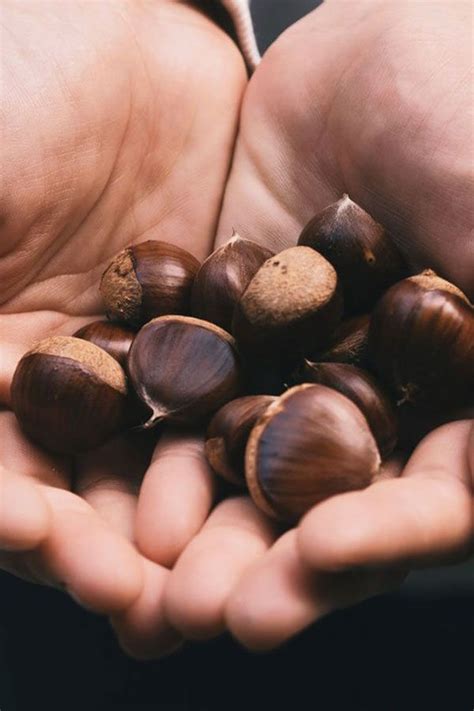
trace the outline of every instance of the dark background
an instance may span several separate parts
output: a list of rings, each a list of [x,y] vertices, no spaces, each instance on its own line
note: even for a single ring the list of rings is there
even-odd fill
[[[260,656],[249,654],[227,637],[204,645],[191,644],[180,653],[162,662],[136,663],[120,652],[105,621],[80,609],[63,594],[24,583],[0,572],[0,711],[152,711],[262,710],[273,709],[335,711],[472,711],[474,707],[474,568],[473,563],[448,569],[427,571],[410,576],[400,591],[328,617],[277,652]],[[289,24],[319,3],[309,0],[253,0],[253,11],[260,48],[265,47]]]

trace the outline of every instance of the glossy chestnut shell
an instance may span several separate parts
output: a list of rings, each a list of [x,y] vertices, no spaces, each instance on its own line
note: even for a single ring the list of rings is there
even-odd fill
[[[308,223],[299,237],[298,244],[312,247],[325,257],[336,269],[343,289],[346,315],[370,310],[380,295],[391,285],[406,275],[406,266],[403,258],[390,235],[364,210],[350,199],[348,195],[344,195],[340,200],[328,206]]]
[[[235,306],[251,280],[263,263],[274,254],[271,251],[256,243],[235,234],[228,242],[219,248],[203,262],[195,278],[192,294],[192,314],[199,318],[212,322],[230,332],[232,327],[232,320]]]
[[[193,282],[200,263],[187,251],[173,244],[156,240],[149,240],[126,248],[115,257],[102,276],[100,289],[105,305],[107,317],[112,320],[123,322],[135,327],[139,326],[155,317],[168,314],[186,314],[190,312],[190,299]]]
[[[291,389],[269,406],[252,431],[246,448],[246,477],[250,493],[256,505],[271,517],[287,523],[294,523],[313,506],[331,496],[347,491],[364,488],[370,484],[379,471],[381,460],[377,445],[365,417],[353,402],[335,390],[321,385],[302,384]]]
[[[97,447],[126,426],[128,401],[126,376],[120,365],[107,353],[93,344],[77,338],[57,336],[46,339],[23,356],[16,369],[11,388],[12,407],[23,430],[35,441],[51,451],[69,454],[73,454]]]
[[[275,398],[271,396],[261,395],[240,397],[226,404],[216,412],[208,426],[205,445],[205,451],[208,461],[215,472],[232,483],[239,486],[246,486],[245,475],[245,450],[250,432],[258,420]]]
[[[155,319],[146,324],[136,335],[128,356],[128,372],[133,386],[138,396],[150,410],[150,416],[145,426],[150,427],[163,420],[183,425],[193,425],[201,422],[211,415],[220,407],[238,395],[242,385],[240,361],[234,340],[228,333],[213,324],[196,318],[170,315]]]
[[[373,313],[369,333],[369,352],[372,365],[382,381],[393,393],[399,405],[408,404],[415,407],[448,409],[474,404],[474,308],[458,288],[428,271],[420,275],[403,280],[389,289],[380,300]]]

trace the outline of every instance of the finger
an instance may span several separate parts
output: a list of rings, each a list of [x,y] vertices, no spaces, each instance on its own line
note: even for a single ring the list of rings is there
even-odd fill
[[[468,461],[468,439],[472,424],[468,421],[450,423],[431,433],[417,448],[408,463],[401,478],[376,483],[364,491],[347,493],[325,501],[311,510],[300,524],[298,538],[301,555],[309,565],[322,570],[340,570],[360,566],[401,565],[429,565],[446,562],[468,554],[473,541],[472,481]]]
[[[353,572],[340,574],[314,573],[304,566],[298,553],[295,530],[291,530],[279,539],[271,549],[244,574],[229,597],[226,609],[226,620],[229,630],[244,646],[255,651],[265,651],[280,645],[318,619],[335,609],[359,602],[367,597],[377,594],[400,582],[403,576],[397,573],[377,573]]]
[[[78,458],[76,464],[76,476],[74,491],[92,506],[95,511],[116,531],[131,541],[133,540],[139,487],[150,461],[156,436],[153,432],[132,432],[111,440],[101,447]]]
[[[219,634],[225,630],[225,607],[232,589],[248,566],[263,555],[275,538],[276,533],[273,526],[264,515],[260,513],[247,496],[227,500],[217,506],[202,529],[183,552],[169,578],[165,594],[165,604],[168,620],[188,639],[207,639]]]
[[[168,567],[172,566],[186,545],[200,529],[207,517],[215,495],[215,478],[207,463],[204,453],[203,439],[197,436],[178,434],[169,432],[163,435],[156,447],[152,462],[145,476],[139,496],[135,530],[135,540],[140,551],[149,559]]]
[[[51,524],[51,512],[47,501],[38,485],[26,476],[17,474],[0,466],[0,550],[7,551],[20,551],[35,548],[48,534]]]
[[[73,598],[85,607],[96,612],[109,614],[123,610],[130,606],[142,591],[143,579],[143,568],[141,558],[130,543],[106,524],[90,505],[74,494],[50,487],[43,487],[43,491],[49,503],[52,514],[52,521],[49,533],[30,561],[30,567],[37,580],[51,584],[59,584],[67,589]]]
[[[157,659],[178,649],[183,641],[181,636],[169,623],[164,613],[163,599],[165,586],[169,576],[168,570],[143,558],[144,574],[143,588],[140,595],[127,610],[111,618],[111,623],[116,633],[121,647],[129,655],[139,660]]]
[[[138,432],[113,440],[95,452],[83,457],[78,465],[80,472],[77,490],[111,526],[131,540],[134,534],[134,525],[137,503],[137,495],[144,472],[149,464],[156,435],[151,432]],[[142,557],[143,573],[143,587],[140,595],[129,608],[110,619],[123,651],[138,659],[156,659],[175,650],[182,642],[182,637],[168,624],[163,611],[163,590],[168,573],[166,569]]]
[[[72,463],[69,457],[46,452],[26,437],[22,431],[14,414],[10,411],[0,411],[0,440],[2,444],[0,452],[0,462],[6,469],[49,485],[61,488],[69,488],[72,474]]]

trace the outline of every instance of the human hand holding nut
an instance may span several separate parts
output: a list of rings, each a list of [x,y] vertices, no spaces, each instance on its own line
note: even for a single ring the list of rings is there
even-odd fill
[[[77,331],[124,362],[136,327],[106,324],[98,287],[102,273],[114,255],[132,243],[143,242],[156,235],[177,247],[189,247],[196,263],[209,252],[232,151],[238,108],[246,77],[242,59],[233,42],[204,15],[180,2],[67,3],[27,4],[20,8],[11,3],[1,11],[5,33],[2,89],[9,100],[2,105],[0,321],[0,567],[30,580],[63,588],[89,609],[106,614],[128,610],[127,624],[134,622],[129,635],[140,633],[142,655],[148,630],[148,655],[175,646],[179,637],[164,620],[158,601],[169,571],[142,556],[134,545],[138,490],[153,455],[152,470],[183,471],[183,476],[171,490],[167,508],[174,517],[173,499],[183,512],[189,495],[195,508],[184,517],[183,534],[186,541],[199,528],[211,505],[214,485],[199,456],[203,446],[193,433],[166,437],[154,453],[155,435],[137,432],[117,435],[96,450],[72,456],[48,452],[23,435],[11,411],[10,386],[19,359],[43,339],[68,339]],[[98,375],[91,390],[96,394],[81,425],[94,438],[115,427],[103,393],[113,394],[120,413],[122,371],[109,363],[105,370],[120,377],[102,382],[104,357],[84,359],[84,340],[74,354],[55,340],[37,358],[53,371],[67,359],[69,371],[77,374],[76,392],[82,393],[83,383]],[[59,411],[50,426],[50,436],[65,446],[67,425]],[[175,545],[184,545],[174,529],[170,537]],[[34,423],[36,427],[47,424],[42,412]],[[197,190],[188,191],[190,175]],[[184,498],[180,487],[187,476]],[[147,614],[145,627],[137,627]],[[179,112],[174,101],[181,96]]]
[[[357,328],[337,325],[336,291],[326,290],[321,303],[305,299],[302,312],[291,313],[291,299],[285,297],[284,309],[275,309],[271,299],[258,300],[258,295],[273,292],[268,288],[262,292],[257,289],[249,292],[253,298],[241,301],[245,306],[244,321],[240,314],[237,327],[256,319],[242,350],[245,373],[254,352],[268,364],[268,358],[274,358],[283,377],[281,384],[290,385],[289,379],[306,370],[304,380],[308,379],[308,368],[314,370],[310,385],[296,386],[281,398],[272,401],[262,418],[261,414],[251,431],[252,447],[248,449],[248,469],[252,480],[251,490],[257,503],[263,505],[264,515],[245,497],[231,497],[217,506],[196,538],[189,544],[171,575],[166,580],[156,567],[148,569],[147,590],[164,595],[165,618],[186,636],[208,637],[223,630],[227,624],[242,641],[250,646],[264,648],[277,644],[335,605],[347,604],[400,579],[400,572],[372,575],[322,575],[313,573],[317,568],[327,571],[345,569],[347,562],[337,544],[344,532],[353,533],[360,521],[367,521],[366,539],[360,538],[354,548],[359,558],[349,565],[396,563],[397,567],[410,561],[421,562],[438,554],[443,557],[457,551],[463,553],[471,532],[469,528],[469,475],[462,452],[467,449],[470,424],[466,423],[454,424],[427,439],[413,456],[399,481],[383,481],[384,472],[380,467],[380,442],[366,414],[361,414],[361,400],[351,400],[347,390],[361,392],[346,378],[339,379],[339,394],[334,391],[335,381],[328,383],[312,364],[322,354],[338,348],[338,332],[345,329],[363,335],[356,338],[357,348],[348,348],[351,358],[356,350],[358,365],[370,356],[370,346],[366,354],[365,336],[371,331],[363,328],[365,316],[353,315],[361,305],[349,309],[346,314],[357,321]],[[270,461],[264,457],[265,436],[278,431],[279,419],[288,413],[291,422],[294,401],[297,407],[301,398],[314,398],[314,407],[321,407],[319,399],[327,403],[319,413],[326,418],[333,416],[341,423],[354,417],[354,427],[364,429],[367,447],[365,452],[359,437],[352,445],[361,447],[360,484],[364,486],[374,479],[379,481],[359,494],[340,493],[345,490],[355,488],[351,461],[351,481],[338,476],[336,488],[331,489],[331,477],[324,477],[324,496],[311,483],[319,480],[320,468],[308,466],[303,472],[303,482],[309,482],[307,506],[320,502],[302,522],[298,542],[295,530],[287,531],[266,554],[266,549],[274,540],[279,529],[272,519],[297,520],[304,510],[281,508],[281,493],[287,496],[290,483],[290,506],[301,498],[292,491],[291,468],[283,465],[267,474],[268,464],[277,466],[295,443],[298,448],[296,459],[306,442],[311,445],[314,439],[313,420],[308,415],[313,405],[297,412],[298,424],[309,422],[310,428],[284,427],[283,432],[290,435],[284,452],[273,454],[282,440],[278,436]],[[193,519],[195,528],[199,527],[206,517],[210,502],[210,479],[198,448],[182,439],[182,457],[164,437],[158,447],[158,464],[163,453],[162,464],[149,472],[141,491],[136,529],[138,544],[146,555],[157,563],[172,564],[186,539],[179,535],[179,524],[161,516],[177,482],[198,484],[193,501],[190,496],[181,502],[181,516]],[[258,211],[246,214],[246,225],[234,214],[242,209],[242,192],[238,180],[252,180],[241,166],[243,149],[238,147],[236,164],[226,194],[220,234],[230,234],[229,223],[234,223],[245,235],[259,240],[261,234],[277,236],[287,231],[289,239],[294,242],[311,213],[312,200],[304,195],[323,193],[315,180],[315,184],[299,185],[300,194],[294,194],[295,213],[292,219],[297,229],[289,230],[291,221],[277,198],[271,210],[263,197],[258,203]],[[126,612],[116,616],[114,622],[126,646],[138,656],[150,653],[150,624],[156,617],[156,607],[145,604],[144,595]],[[399,499],[411,494],[420,498],[427,494],[427,519],[421,523],[434,529],[426,550],[414,550],[413,523],[409,516],[402,521],[397,518],[400,508]],[[450,456],[450,465],[459,463],[455,477],[445,477],[438,490],[429,474],[430,461],[434,454],[438,467],[443,468],[443,437],[448,437],[458,456]],[[374,515],[374,510],[386,512],[393,525],[392,547],[387,545],[375,527],[381,523]],[[276,48],[257,73],[253,83],[261,82],[263,102],[272,88],[264,69],[279,59]],[[317,435],[322,437],[317,452],[310,452],[310,463],[326,446],[329,453],[340,440],[335,441],[333,427],[322,432],[316,427]],[[347,196],[329,210],[329,217],[341,217],[359,209]],[[459,267],[461,277],[455,281],[465,288],[468,281],[461,275],[466,266],[455,261],[450,253],[442,273],[450,276]],[[334,180],[334,200],[345,190],[356,196],[359,184],[357,179],[353,186],[349,180],[339,187]],[[276,256],[267,269],[276,271],[293,266]],[[431,260],[424,261],[423,266],[443,266],[444,259],[434,249]],[[306,354],[306,337],[321,327],[321,344],[310,342]],[[377,249],[371,246],[365,251],[369,258],[361,263],[377,264]],[[200,465],[195,467],[195,477],[186,479],[186,462],[197,462],[196,454]],[[348,417],[332,412],[333,402],[341,404]],[[441,529],[450,529],[452,538],[435,538]],[[398,468],[396,460],[384,467],[392,475]],[[402,234],[418,235],[416,222]],[[259,328],[268,324],[267,338],[260,338]],[[310,154],[299,154],[298,170]],[[250,88],[246,111],[252,111],[252,93]],[[416,258],[421,250],[405,250],[405,254]],[[337,273],[338,262],[329,251],[325,256],[334,258],[333,270]],[[271,343],[270,355],[263,353],[266,342]],[[267,140],[278,141],[267,128]],[[265,240],[266,245],[276,251],[274,242]],[[393,387],[392,379],[388,377],[384,387]],[[455,394],[460,391],[454,372]],[[298,442],[291,442],[292,433],[298,434]],[[441,500],[450,502],[450,507],[438,505]],[[374,224],[364,212],[364,223]],[[304,366],[303,355],[308,356],[309,365]],[[161,418],[167,420],[160,401]],[[419,472],[427,470],[429,476],[420,476]],[[416,391],[410,390],[404,396],[413,396]],[[355,234],[366,234],[366,229],[360,229]],[[263,282],[274,279],[264,274]],[[278,496],[276,511],[274,497],[275,490]],[[253,105],[262,98],[253,96]],[[351,455],[350,437],[346,444]],[[390,279],[377,295],[390,285]],[[288,157],[288,168],[295,164]],[[320,208],[332,201],[321,201]],[[269,605],[268,589],[273,592]],[[394,281],[402,275],[396,270]],[[331,327],[323,331],[329,319]],[[283,143],[284,152],[292,153]],[[244,122],[242,132],[249,131]],[[347,435],[355,431],[349,426]],[[272,398],[281,393],[271,393]]]
[[[430,414],[426,404],[435,405],[447,419],[456,417],[456,407],[470,404],[474,383],[474,309],[460,289],[429,271],[388,284],[387,291],[362,302],[372,313],[366,335],[367,368],[380,373],[386,392],[369,373],[349,363],[314,363],[304,357],[318,349],[326,353],[328,344],[343,312],[338,273],[317,251],[320,233],[315,229],[311,247],[297,246],[268,258],[232,296],[235,302],[232,326],[237,339],[211,322],[181,314],[191,311],[191,286],[186,271],[176,269],[172,284],[173,299],[169,299],[168,269],[162,255],[175,255],[175,247],[163,242],[143,242],[147,255],[157,253],[155,261],[147,256],[147,282],[141,281],[137,305],[148,304],[150,318],[134,336],[126,358],[126,376],[113,356],[86,339],[97,337],[97,328],[81,330],[82,338],[53,337],[41,342],[18,363],[12,385],[12,406],[20,424],[32,439],[50,450],[72,454],[93,448],[130,426],[149,431],[164,424],[188,427],[204,423],[214,414],[206,436],[205,455],[214,472],[239,487],[246,486],[256,507],[272,520],[286,525],[295,523],[314,506],[352,491],[363,490],[383,478],[383,465],[397,447],[398,421],[404,417],[402,405],[422,417]],[[349,241],[366,240],[368,224],[373,242],[366,279],[369,293],[383,263],[372,255],[385,252],[383,245],[391,237],[346,196],[328,211],[333,216],[323,232],[342,250]],[[129,318],[121,300],[129,297],[128,283],[140,274],[140,261],[134,257],[132,267],[120,272],[124,251],[117,256],[102,277],[101,290],[108,314],[113,300],[115,317]],[[206,259],[202,283],[208,294],[233,271],[233,260],[243,264],[252,243],[233,236],[230,257],[220,258],[225,246]],[[246,372],[263,357],[269,361],[273,356],[281,370],[281,395],[273,396],[265,391],[233,399],[249,388]],[[428,334],[434,337],[437,361],[451,366],[450,372],[431,366],[433,355],[424,346]],[[351,212],[349,227],[337,218],[349,203]],[[388,320],[397,337],[383,342]],[[141,410],[126,404],[131,395],[142,403]],[[396,345],[407,334],[409,348]],[[126,412],[141,414],[140,419],[126,418]],[[290,380],[303,383],[292,388],[284,383]],[[178,572],[186,559],[186,552],[178,564]],[[194,631],[180,627],[185,637]],[[336,297],[337,311],[330,306]],[[348,266],[344,278],[351,280]],[[327,272],[329,289],[323,284]],[[109,287],[112,273],[114,294]]]
[[[429,9],[409,2],[364,4],[328,2],[290,29],[272,46],[252,79],[242,110],[240,137],[226,193],[218,233],[218,245],[227,240],[233,228],[277,252],[294,245],[309,219],[347,193],[390,231],[414,273],[429,268],[456,285],[473,301],[472,205],[469,196],[472,171],[468,96],[455,80],[460,71],[470,72],[470,39],[463,27],[468,18],[461,5],[438,4]],[[201,532],[182,555],[170,577],[166,594],[167,617],[189,636],[207,638],[227,628],[250,648],[273,648],[334,608],[352,604],[400,583],[409,567],[439,564],[471,555],[473,534],[472,497],[474,474],[472,420],[468,418],[441,426],[435,412],[432,424],[410,421],[410,429],[400,433],[410,449],[422,434],[434,429],[408,459],[395,457],[384,467],[378,482],[363,491],[330,498],[309,512],[298,527],[282,536],[242,494],[217,505]],[[343,335],[327,348],[336,354],[335,361],[366,367],[366,319],[362,314],[338,329]],[[427,41],[421,49],[415,30],[422,23]],[[440,66],[440,52],[451,59]]]

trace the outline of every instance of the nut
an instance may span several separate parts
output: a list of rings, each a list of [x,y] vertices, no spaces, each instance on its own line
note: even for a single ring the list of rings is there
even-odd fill
[[[274,254],[271,251],[251,241],[241,238],[238,234],[234,233],[233,237],[224,245],[218,249],[205,260],[198,271],[193,287],[192,296],[192,315],[211,322],[229,331],[231,330],[233,313],[236,304],[252,278],[263,263]]]
[[[92,343],[73,337],[56,336],[43,340],[22,357],[16,369],[11,388],[12,407],[23,430],[34,440],[49,450],[70,454],[80,452],[97,447],[126,425],[127,387],[125,373],[117,362],[107,353]]]
[[[108,321],[95,321],[84,326],[76,332],[73,336],[93,343],[104,350],[116,360],[119,362],[122,367],[126,367],[127,356],[135,335],[135,331],[126,326]]]
[[[334,331],[328,344],[326,349],[322,352],[311,355],[314,360],[322,362],[337,362],[350,364],[361,367],[366,367],[368,363],[368,336],[370,321],[370,314],[362,314],[343,321]]]
[[[368,373],[352,365],[336,363],[314,363],[306,360],[300,374],[300,382],[320,384],[334,389],[347,397],[356,404],[366,418],[378,445],[382,458],[386,457],[392,453],[397,443],[397,418],[393,407],[389,399],[373,377]]]
[[[398,405],[408,404],[422,408],[440,408],[447,409],[474,404],[474,310],[467,298],[456,286],[440,278],[430,269],[419,275],[408,278],[391,287],[380,300],[373,313],[369,333],[369,354],[374,369],[396,398]]]
[[[271,517],[293,524],[314,505],[329,497],[346,491],[364,488],[371,483],[379,470],[381,460],[377,445],[365,417],[354,403],[339,392],[321,385],[304,384],[292,388],[270,405],[251,432],[246,451],[246,478],[250,493],[256,505]]]
[[[245,450],[248,438],[254,425],[270,404],[276,399],[271,396],[257,395],[255,396],[245,396],[231,401],[218,410],[209,424],[205,445],[205,452],[209,463],[215,472],[230,482],[239,486],[246,486],[245,475]]]
[[[239,344],[245,352],[277,354],[282,351],[294,358],[309,351],[321,350],[327,342],[331,332],[339,322],[342,315],[342,299],[337,286],[337,274],[327,260],[312,249],[305,247],[294,247],[283,251],[266,261],[253,278],[236,307],[233,322],[233,332]]]
[[[328,206],[308,223],[299,237],[298,244],[311,247],[323,255],[336,269],[343,288],[346,315],[370,310],[382,292],[406,274],[406,267],[403,258],[384,228],[379,224],[364,210],[350,199],[348,195],[344,195],[340,200]]]
[[[100,290],[104,300],[108,318],[133,325],[138,326],[156,317],[167,314],[185,314],[190,312],[190,299],[193,282],[200,263],[187,251],[177,246],[161,241],[150,240],[128,247],[117,255],[102,276]]]
[[[131,381],[138,396],[151,410],[150,416],[144,427],[150,427],[163,420],[183,425],[189,425],[199,423],[223,405],[237,396],[241,387],[240,363],[234,340],[228,333],[211,323],[191,317],[169,315],[155,319],[146,324],[136,335],[128,356],[128,370]]]

